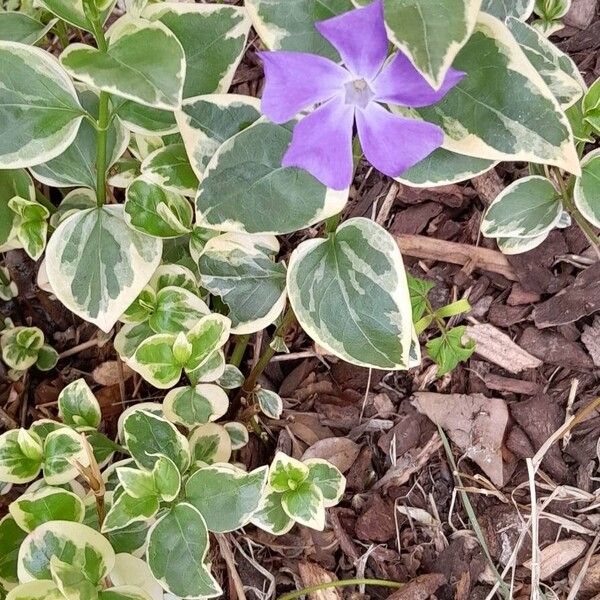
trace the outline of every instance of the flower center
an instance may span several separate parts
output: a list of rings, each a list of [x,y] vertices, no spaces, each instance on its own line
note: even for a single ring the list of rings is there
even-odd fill
[[[374,96],[374,95],[367,82],[363,79],[357,79],[345,84],[345,100],[346,104],[350,104],[361,108],[365,108]]]

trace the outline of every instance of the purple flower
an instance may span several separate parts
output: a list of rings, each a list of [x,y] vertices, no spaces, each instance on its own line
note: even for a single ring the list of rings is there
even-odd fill
[[[295,126],[292,141],[282,161],[283,165],[305,169],[327,186],[339,190],[349,187],[353,177],[352,140],[355,121],[364,154],[375,167],[389,176],[397,177],[443,144],[443,131],[433,124],[392,114],[382,104],[392,104],[415,108],[435,104],[462,79],[464,73],[450,69],[440,89],[434,90],[400,51],[387,61],[388,47],[382,0],[377,0],[371,4],[315,24],[316,28],[340,53],[344,66],[320,56],[301,52],[278,51],[260,53],[265,69],[266,83],[262,100],[262,111],[274,123],[285,123],[306,109],[318,105],[316,109],[305,117]]]

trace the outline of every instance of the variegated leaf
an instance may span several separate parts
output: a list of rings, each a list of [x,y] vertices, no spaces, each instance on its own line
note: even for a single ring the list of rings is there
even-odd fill
[[[52,54],[41,49],[14,42],[0,41],[0,73],[10,73],[10,78],[4,77],[0,89],[0,132],[2,143],[0,150],[0,169],[11,169],[36,165],[47,161],[61,154],[74,140],[84,114],[72,82]]]
[[[50,580],[42,580],[38,581],[32,581],[19,585],[11,590],[5,600],[64,600],[65,598],[57,586]]]
[[[268,472],[267,467],[261,467],[249,473],[230,465],[215,465],[198,469],[186,482],[186,498],[203,515],[210,531],[222,533],[236,530],[248,523],[259,506],[265,489]]]
[[[17,569],[19,549],[27,534],[19,527],[14,519],[9,515],[5,515],[0,521],[0,584],[6,589],[10,589],[18,583]],[[30,600],[24,598],[21,600]]]
[[[217,463],[227,463],[231,457],[232,449],[231,440],[228,433],[223,426],[216,423],[204,423],[195,427],[189,439],[190,446],[192,457],[195,462],[211,465]]]
[[[594,150],[582,159],[581,163],[582,169],[582,173],[581,177],[577,178],[574,189],[574,198],[576,206],[586,219],[596,227],[600,227],[600,151]]]
[[[44,37],[55,26],[57,19],[52,19],[46,24],[43,23],[23,12],[9,11],[2,11],[0,14],[0,40],[5,41],[10,41],[30,45],[34,44]]]
[[[263,414],[272,419],[279,419],[283,410],[283,403],[281,397],[273,391],[262,388],[256,392],[256,398],[259,406]]]
[[[209,546],[208,529],[202,514],[190,504],[183,502],[171,508],[169,512],[159,519],[151,529],[148,536],[147,559],[151,571],[164,590],[178,597],[189,598],[210,598],[220,596],[223,592],[210,571],[210,564],[206,562]]]
[[[245,5],[251,17],[253,26],[268,50],[286,50],[299,51],[322,55],[335,60],[339,60],[339,55],[326,39],[320,35],[314,26],[315,22],[327,19],[352,9],[353,5],[351,0],[245,0]]]
[[[546,234],[555,227],[559,220],[563,209],[560,195],[550,180],[540,176],[529,176],[516,181],[503,190],[486,211],[481,226],[481,230],[484,236],[499,238],[533,238]]]
[[[209,161],[223,143],[256,121],[261,117],[260,102],[257,98],[233,94],[212,94],[194,97],[184,100],[181,109],[175,113],[180,132],[192,167],[198,178],[202,178]]]
[[[79,523],[58,520],[45,523],[37,528],[27,536],[20,548],[18,560],[18,570],[19,580],[23,583],[35,580],[47,580],[52,578],[50,567],[51,557],[68,556],[72,566],[77,566],[85,575],[88,580],[97,584],[111,571],[114,565],[115,554],[110,544],[106,538],[90,527]]]
[[[84,8],[84,0],[39,0],[41,5],[61,19],[76,27],[92,32],[94,31],[94,27],[86,15]],[[101,7],[97,2],[100,12],[100,17],[103,24],[105,22],[116,4],[116,0],[111,0],[103,3]]]
[[[149,107],[130,100],[124,100],[117,104],[117,113],[124,126],[131,131],[139,134],[151,136],[156,135],[165,135],[177,132],[177,124],[174,115],[172,111]]]
[[[191,371],[187,371],[187,376],[193,386],[201,383],[211,383],[217,381],[223,374],[225,370],[225,358],[223,350],[219,350],[212,353],[210,357],[199,367]]]
[[[210,312],[207,304],[196,295],[183,288],[169,286],[161,289],[156,296],[156,301],[154,309],[149,317],[148,322],[152,330],[157,333],[167,333],[176,334],[181,331],[191,330],[199,320]]]
[[[338,504],[344,492],[346,484],[346,479],[342,474],[334,465],[323,459],[314,458],[305,460],[304,464],[308,466],[309,472],[307,480],[318,487],[323,495],[324,505],[327,508]]]
[[[208,164],[196,198],[196,213],[198,225],[212,229],[250,233],[284,234],[310,226],[340,212],[346,203],[348,194],[347,190],[339,191],[329,189],[307,172],[297,168],[281,166],[282,158],[291,141],[290,127],[259,121],[228,140],[219,149]]]
[[[172,192],[179,193],[185,196],[195,196],[199,182],[191,166],[183,144],[172,144],[159,149],[148,156],[141,165],[141,172],[146,179]]]
[[[95,429],[99,426],[101,419],[101,410],[97,399],[84,379],[80,378],[67,385],[60,393],[58,397],[58,401],[59,415],[63,422],[76,428]]]
[[[147,283],[160,262],[162,245],[160,240],[136,232],[126,225],[123,205],[107,205],[101,208],[82,210],[62,222],[51,238],[46,253],[46,268],[49,281],[54,293],[65,306],[81,317],[95,324],[104,331],[109,331]]]
[[[291,489],[295,489],[306,480],[309,474],[309,468],[302,462],[289,456],[278,450],[269,469],[268,484],[270,488],[279,493],[285,492]]]
[[[520,160],[555,165],[577,174],[579,170],[579,162],[568,120],[541,76],[532,65],[508,29],[500,20],[481,12],[474,32],[455,60],[454,67],[467,73],[466,77],[436,105],[417,110],[425,120],[439,124],[446,132],[444,147],[454,152],[491,160]]]
[[[23,429],[13,429],[0,435],[0,481],[18,484],[27,483],[35,479],[41,470],[43,459],[43,453],[42,442],[38,435]]]
[[[495,166],[496,162],[460,154],[445,149],[440,147],[423,160],[394,179],[411,187],[426,188],[448,185],[465,181],[487,172]]]
[[[32,180],[27,171],[20,169],[14,170],[0,170],[0,251],[5,251],[16,248],[18,244],[16,228],[17,222],[17,214],[11,210],[8,203],[13,197],[19,197],[31,201],[35,201],[36,197],[35,187]]]
[[[44,334],[38,327],[26,327],[20,326],[14,327],[2,332],[0,339],[0,344],[2,351],[2,359],[9,367],[18,371],[23,371],[31,367],[36,363],[39,351],[42,347],[44,343]]]
[[[571,106],[582,97],[586,87],[578,68],[570,57],[561,51],[551,42],[534,28],[511,16],[506,22],[509,29],[521,47],[528,59],[542,77],[555,97],[564,109]]]
[[[100,591],[98,593],[98,600],[157,600],[157,597],[153,597],[146,591],[136,586],[119,586]]]
[[[356,218],[345,222],[328,239],[315,239],[304,242],[294,251],[290,259],[287,282],[288,294],[295,314],[303,328],[319,345],[348,362],[367,367],[398,370],[407,368],[412,330],[411,305],[401,254],[393,237],[381,227],[368,219]]]
[[[279,251],[279,244],[274,236],[258,235],[254,236],[236,233],[228,233],[209,239],[199,259],[199,269],[202,286],[212,294],[220,297],[229,309],[228,315],[232,322],[232,332],[238,335],[257,332],[272,324],[285,308],[286,298],[285,288],[286,269],[284,264],[275,262],[275,257]]]
[[[295,523],[294,519],[289,516],[283,508],[282,503],[283,494],[275,491],[268,487],[267,488],[258,511],[253,516],[251,522],[258,527],[274,535],[283,535],[291,530]]]
[[[44,456],[43,473],[46,483],[50,485],[62,485],[76,478],[79,474],[77,463],[85,466],[89,465],[89,458],[86,450],[83,445],[81,435],[69,427],[65,426],[48,434],[44,442]]]
[[[191,430],[198,425],[218,420],[228,411],[229,403],[227,395],[219,386],[212,384],[200,384],[196,386],[180,387],[169,391],[164,399],[163,406],[165,417],[170,421],[184,426]]]
[[[158,513],[160,505],[158,497],[155,495],[136,498],[124,492],[113,502],[102,524],[102,532],[106,534],[117,530],[121,530],[137,522],[150,520]]]
[[[64,197],[57,209],[50,217],[50,225],[55,229],[67,218],[73,214],[82,210],[96,207],[97,203],[96,195],[91,189],[83,188],[79,188],[71,191]]]
[[[295,489],[286,491],[282,494],[281,501],[282,508],[290,518],[304,526],[317,530],[322,531],[325,525],[325,512],[323,495],[319,487],[313,483],[307,480],[302,483]]]
[[[543,243],[548,236],[548,233],[532,238],[497,238],[496,241],[501,252],[507,255],[514,255],[524,253],[534,249]]]
[[[36,179],[46,185],[56,187],[72,187],[83,186],[95,190],[97,175],[96,171],[97,131],[88,120],[84,120],[81,125],[77,134],[71,145],[61,154],[55,158],[43,164],[32,167],[31,171]],[[107,133],[107,171],[127,148],[129,141],[129,134],[121,124],[119,119],[114,119],[109,126]],[[84,109],[94,118],[98,118],[98,106],[99,102],[97,93],[82,86],[78,91],[78,98]]]
[[[440,88],[448,70],[460,50],[472,33],[481,5],[481,0],[430,0],[426,2],[419,0],[384,0],[386,25],[391,41],[409,57],[417,69],[434,88]]]
[[[154,331],[150,327],[147,321],[138,324],[130,323],[126,324],[121,327],[114,340],[114,348],[121,358],[126,361],[132,357],[137,349],[143,341],[154,335]]]
[[[149,600],[163,600],[163,591],[160,585],[155,579],[150,570],[146,561],[127,553],[118,553],[115,558],[115,565],[110,575],[111,580],[115,586],[134,586],[144,591],[149,596]]]
[[[186,289],[195,294],[198,290],[198,285],[195,274],[189,269],[181,265],[175,264],[162,264],[157,269],[150,280],[149,285],[158,292],[165,287],[173,286]]]
[[[192,230],[193,210],[189,201],[179,193],[170,191],[163,187],[147,180],[142,175],[129,186],[126,191],[125,216],[127,223],[135,230],[150,236],[161,238],[167,238],[178,237]]]
[[[535,0],[482,0],[481,10],[486,12],[502,20],[512,17],[525,21],[531,16],[535,4]]]
[[[242,57],[251,24],[244,8],[232,6],[220,6],[189,3],[161,2],[147,7],[143,13],[144,17],[153,20],[159,20],[175,34],[183,47],[187,66],[183,96],[187,98],[202,94],[227,92],[232,82],[235,71]]]
[[[49,211],[46,207],[37,201],[33,201],[23,198],[15,197],[10,200],[8,204],[12,212],[16,214],[17,218],[14,224],[17,239],[21,246],[32,260],[38,260],[43,253],[46,246],[47,239]]]
[[[224,429],[226,430],[230,438],[231,446],[232,450],[238,450],[244,447],[249,441],[249,433],[247,428],[244,424],[237,422],[229,422],[224,425]]]
[[[185,61],[183,49],[174,34],[160,22],[151,22],[126,16],[115,23],[108,32],[109,43],[106,51],[77,43],[69,45],[60,58],[62,64],[72,77],[96,88],[150,107],[168,110],[176,110],[181,105],[183,86],[185,75]]]
[[[234,365],[229,364],[224,367],[224,372],[218,381],[218,385],[224,389],[229,390],[238,388],[242,386],[244,382],[245,378],[242,372]]]

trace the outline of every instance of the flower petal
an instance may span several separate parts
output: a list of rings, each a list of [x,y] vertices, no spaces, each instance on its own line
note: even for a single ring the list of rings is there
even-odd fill
[[[317,30],[338,50],[345,65],[357,77],[372,78],[378,73],[386,58],[388,49],[388,40],[384,22],[384,10],[382,0],[376,0],[368,6],[352,10],[335,17],[315,23]]]
[[[357,110],[356,117],[358,133],[364,153],[369,162],[384,174],[396,178],[409,168],[419,162],[442,145],[444,138],[442,130],[435,125],[425,122],[394,115],[377,103],[371,102],[365,110]]]
[[[353,176],[353,164],[352,145],[354,114],[353,107],[344,103],[340,95],[323,104],[312,113],[305,117],[295,126],[292,142],[282,161],[283,166],[303,168],[326,186],[338,190],[343,190],[350,186]]]
[[[383,69],[371,85],[377,101],[386,103],[390,103],[413,108],[428,106],[440,101],[448,92],[452,88],[462,80],[466,73],[450,68],[440,89],[436,91],[415,68],[410,61],[402,52],[398,52],[394,57]]]
[[[308,53],[281,51],[258,53],[263,62],[266,82],[262,97],[262,112],[272,121],[276,123],[283,123],[289,121],[302,110],[308,108],[314,104],[328,100],[338,93],[349,79],[349,73],[344,69],[329,59]]]

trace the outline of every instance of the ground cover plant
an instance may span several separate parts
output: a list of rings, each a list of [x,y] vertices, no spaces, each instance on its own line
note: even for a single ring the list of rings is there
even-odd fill
[[[486,555],[488,596],[516,597],[501,568],[518,560],[492,556],[463,485],[447,436],[485,472],[486,494],[510,503],[500,489],[508,476],[501,456],[508,410],[464,389],[441,395],[476,352],[509,374],[537,368],[556,343],[537,338],[531,355],[487,322],[481,283],[440,295],[432,266],[412,259],[432,259],[487,271],[521,284],[525,304],[537,301],[515,269],[545,260],[544,249],[564,231],[577,232],[579,250],[553,254],[547,271],[560,262],[587,268],[572,285],[584,291],[584,299],[540,308],[539,328],[569,325],[600,308],[591,294],[600,223],[600,80],[586,81],[572,58],[548,38],[563,29],[572,5],[567,1],[481,0],[255,0],[204,3],[142,0],[41,0],[3,2],[0,18],[0,252],[0,298],[6,303],[0,341],[7,400],[0,414],[0,488],[7,501],[0,525],[0,596],[12,600],[159,600],[163,598],[273,597],[277,586],[332,589],[336,582],[322,569],[284,565],[280,582],[252,555],[256,544],[301,532],[317,547],[338,544],[357,569],[342,585],[368,585],[410,594],[409,570],[375,568],[374,577],[365,577],[366,564],[342,524],[347,505],[366,514],[379,501],[368,541],[382,526],[377,513],[392,498],[396,550],[402,547],[397,515],[434,526],[419,509],[399,505],[413,490],[393,496],[435,452],[445,450],[475,541]],[[431,192],[456,211],[473,180],[485,207],[436,246],[417,236],[438,212],[413,230],[402,224],[402,212],[389,222],[396,200]],[[369,375],[349,396],[356,412],[349,418],[344,394],[326,410],[320,405],[333,389],[308,370],[285,372],[297,385],[276,386],[268,374],[288,361],[317,358],[328,366]],[[399,463],[396,449],[411,432],[395,431],[401,403],[369,397],[372,380],[405,400],[415,390],[414,407],[440,428],[418,453]],[[532,525],[531,597],[539,598],[545,580],[537,524]],[[547,449],[539,438],[526,452],[533,521],[536,511],[535,476]],[[422,596],[467,597],[475,581],[463,582],[460,593],[449,576]],[[232,546],[272,585],[245,583],[238,572]],[[467,250],[447,240],[464,229],[489,246]],[[376,471],[364,451],[374,446],[386,454],[387,468]],[[502,375],[491,389],[531,389]],[[359,446],[355,441],[392,430],[391,438]],[[567,409],[568,426],[584,419],[572,416],[578,382]],[[49,394],[52,399],[28,405],[29,394]],[[372,176],[388,186],[370,196]],[[249,530],[262,537],[239,546]],[[314,391],[302,398],[303,382]],[[484,414],[493,425],[476,422]]]

